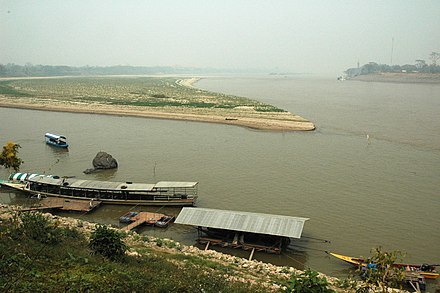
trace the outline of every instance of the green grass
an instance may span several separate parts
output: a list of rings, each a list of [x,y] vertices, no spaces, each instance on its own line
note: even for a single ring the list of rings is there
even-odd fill
[[[117,105],[140,107],[176,107],[210,109],[232,109],[243,106],[253,108],[255,112],[287,112],[271,105],[247,98],[207,91],[180,85],[177,78],[137,77],[76,77],[74,78],[28,79],[4,81],[0,83],[0,94],[19,97],[33,97],[41,100],[48,99],[52,100]]]
[[[16,89],[11,85],[11,81],[0,81],[0,94],[11,96],[22,97],[31,97],[33,96],[29,93],[26,93]]]

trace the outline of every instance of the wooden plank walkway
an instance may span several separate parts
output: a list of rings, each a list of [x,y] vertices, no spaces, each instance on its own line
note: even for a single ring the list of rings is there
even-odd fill
[[[145,223],[149,225],[153,225],[163,217],[165,216],[164,214],[148,212],[139,212],[137,216],[133,217],[134,222],[133,222],[126,226],[122,228],[122,230],[127,231],[129,231],[139,226],[140,225]]]
[[[261,251],[265,252],[269,252],[273,253],[280,254],[282,250],[279,247],[275,246],[268,246],[260,245],[249,243],[236,243],[225,240],[205,237],[198,237],[197,242],[201,244],[205,244],[206,242],[205,250],[207,250],[210,244],[211,245],[217,245],[222,247],[239,248],[245,250],[252,250],[252,252],[251,256],[253,256],[255,250],[256,251],[261,252]]]
[[[421,272],[416,272],[408,270],[405,270],[404,273],[405,278],[405,282],[409,284],[415,291],[416,292],[420,292],[425,290],[426,284],[424,276],[419,273]]]
[[[26,209],[21,210],[23,211],[42,210],[57,209],[65,211],[69,211],[88,212],[99,206],[101,203],[100,201],[92,200],[76,200],[63,198],[49,197],[41,200],[35,205],[33,207]]]

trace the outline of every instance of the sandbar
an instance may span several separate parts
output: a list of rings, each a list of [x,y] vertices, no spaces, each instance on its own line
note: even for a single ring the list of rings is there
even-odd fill
[[[97,103],[75,103],[71,101],[47,100],[36,99],[25,97],[12,97],[4,95],[0,95],[0,107],[49,111],[96,114],[106,115],[128,116],[149,118],[179,120],[201,122],[216,123],[239,126],[260,130],[273,131],[310,131],[315,129],[315,125],[311,122],[301,117],[288,112],[258,113],[252,113],[245,109],[240,109],[227,113],[217,110],[198,109],[190,111],[184,108],[175,107],[177,109],[135,106],[121,105],[113,105]],[[181,86],[192,87],[195,82],[199,80],[198,78],[185,78],[178,81]]]

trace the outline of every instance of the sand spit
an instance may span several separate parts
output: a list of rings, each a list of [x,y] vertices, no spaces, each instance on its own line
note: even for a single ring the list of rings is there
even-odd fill
[[[186,107],[152,107],[121,105],[112,105],[103,103],[89,102],[77,102],[70,100],[45,99],[30,97],[12,97],[5,95],[0,95],[0,107],[52,111],[78,113],[98,114],[124,116],[129,116],[151,118],[216,123],[247,127],[252,129],[272,131],[309,131],[315,129],[315,125],[311,122],[299,116],[286,112],[258,112],[243,108],[229,109],[190,108]],[[201,78],[183,78],[176,81],[177,84],[184,87],[193,88],[193,84]]]
[[[106,115],[127,116],[163,119],[192,121],[197,122],[219,123],[246,127],[259,130],[278,131],[309,131],[315,129],[314,123],[306,121],[302,121],[301,117],[297,116],[296,120],[283,119],[283,117],[274,117],[273,119],[261,118],[253,118],[243,117],[237,118],[238,115],[227,117],[219,115],[211,115],[164,112],[149,110],[142,110],[141,107],[122,107],[106,105],[98,105],[94,104],[84,105],[65,104],[57,102],[52,102],[44,104],[37,102],[31,103],[17,99],[13,101],[0,96],[0,107],[50,111],[77,113],[96,114]]]

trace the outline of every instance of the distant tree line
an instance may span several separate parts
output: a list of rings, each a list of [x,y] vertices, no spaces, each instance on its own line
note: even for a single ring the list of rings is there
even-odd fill
[[[207,74],[230,73],[248,73],[255,70],[235,70],[212,68],[179,67],[167,66],[145,67],[147,66],[111,66],[107,67],[91,66],[76,67],[68,66],[35,65],[29,63],[25,65],[10,64],[0,64],[0,77],[28,77],[55,76],[79,76],[102,75],[135,75],[158,74]]]
[[[350,68],[345,71],[348,77],[352,77],[360,75],[364,75],[368,74],[377,73],[389,72],[394,73],[413,73],[417,72],[424,73],[440,73],[440,66],[437,64],[440,59],[440,53],[432,52],[429,57],[431,62],[429,65],[424,59],[417,59],[414,64],[396,65],[379,64],[374,62],[369,62],[369,63],[357,68]]]

